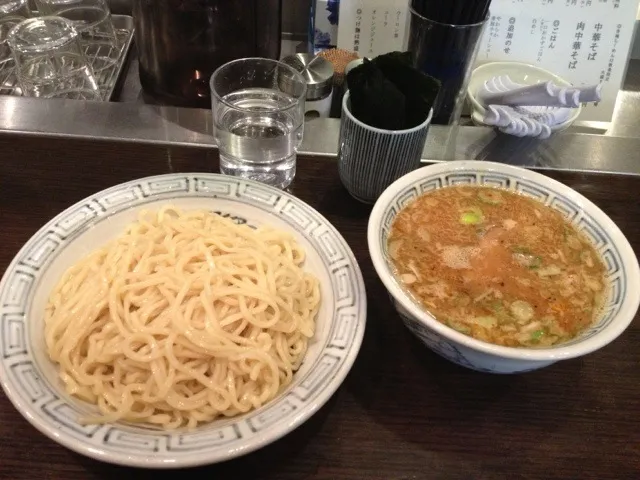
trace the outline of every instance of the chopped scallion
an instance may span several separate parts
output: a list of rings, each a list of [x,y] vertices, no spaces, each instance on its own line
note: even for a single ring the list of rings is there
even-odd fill
[[[469,225],[473,225],[477,224],[481,222],[481,217],[474,213],[470,212],[466,212],[461,215],[460,220],[462,224]]]
[[[540,340],[544,335],[545,334],[544,330],[540,330],[542,329],[532,332],[531,336],[531,340],[536,341]]]
[[[535,269],[539,268],[542,264],[542,260],[541,257],[537,256],[536,256],[532,258],[530,263],[528,267],[530,269]]]
[[[529,248],[524,246],[517,245],[512,247],[512,251],[515,253],[526,254],[530,254],[532,253],[530,249]]]
[[[460,222],[465,225],[476,225],[483,222],[483,215],[481,209],[476,207],[470,207],[462,210],[461,216],[460,218]]]

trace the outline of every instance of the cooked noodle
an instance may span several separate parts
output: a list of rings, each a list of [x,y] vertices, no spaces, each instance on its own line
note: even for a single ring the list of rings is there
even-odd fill
[[[320,302],[319,280],[302,269],[306,253],[291,235],[268,227],[250,228],[206,211],[181,211],[170,206],[155,212],[141,212],[138,221],[127,227],[124,234],[71,267],[52,292],[45,314],[45,335],[48,354],[59,366],[61,378],[69,394],[98,405],[101,414],[80,420],[85,423],[103,423],[121,420],[152,423],[169,429],[185,426],[192,427],[220,416],[233,416],[264,405],[292,381],[292,375],[300,366],[315,328],[315,318]]]

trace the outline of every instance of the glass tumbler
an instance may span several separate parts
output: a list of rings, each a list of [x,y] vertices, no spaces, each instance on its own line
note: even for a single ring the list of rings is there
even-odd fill
[[[9,31],[18,23],[31,16],[28,4],[28,0],[0,0],[0,94],[7,94],[12,93],[15,86],[14,67],[13,57],[7,39]]]
[[[304,77],[292,67],[275,60],[260,58],[248,58],[232,61],[218,68],[213,74],[210,81],[214,129],[219,152],[221,173],[259,181],[280,188],[285,188],[294,180],[296,169],[296,154],[303,138],[306,83]]]
[[[479,47],[480,41],[488,16],[482,22],[466,25],[457,25],[440,23],[420,15],[412,6],[410,12],[411,17],[409,37],[409,51],[411,52],[414,64],[419,70],[441,81],[441,88],[435,102],[433,124],[455,125],[459,121],[466,96],[466,90]]]
[[[91,64],[96,76],[100,76],[103,70],[110,68],[118,61],[122,46],[112,21],[110,10],[106,0],[36,0],[39,11],[46,15],[60,16],[69,19],[80,34],[80,41],[86,56]]]
[[[70,21],[61,17],[44,16],[25,20],[13,27],[8,36],[8,43],[12,51],[15,63],[15,72],[23,95],[44,98],[64,98],[88,100],[101,100],[102,97],[92,70],[80,46],[77,32]]]

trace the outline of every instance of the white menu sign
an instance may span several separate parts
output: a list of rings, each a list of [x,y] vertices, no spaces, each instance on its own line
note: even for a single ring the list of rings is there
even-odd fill
[[[584,109],[580,117],[581,121],[611,121],[618,91],[623,83],[634,32],[639,0],[492,0],[491,15],[481,43],[477,63],[492,61],[516,61],[525,62],[542,67],[566,79],[575,85],[582,85],[603,83],[603,100],[597,105],[590,105]]]
[[[405,50],[409,24],[409,0],[342,0],[340,4],[337,47],[356,52],[362,57],[373,57],[393,51],[400,51]]]

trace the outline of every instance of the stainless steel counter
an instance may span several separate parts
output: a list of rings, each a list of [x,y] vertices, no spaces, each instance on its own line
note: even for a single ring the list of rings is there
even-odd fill
[[[44,108],[42,100],[26,98],[0,97],[0,127],[3,134],[17,134],[161,144],[169,146],[189,146],[203,148],[215,148],[211,133],[210,114],[207,110],[185,109],[139,104],[135,102],[119,103],[85,103],[69,100],[50,100]],[[483,159],[536,167],[613,171],[640,175],[640,138],[565,132],[545,141],[518,138],[497,134],[492,129],[475,127],[461,127],[453,128],[432,126],[423,155],[424,160]],[[332,157],[336,155],[339,135],[339,119],[314,119],[306,125],[302,151],[310,155]]]
[[[117,97],[120,102],[108,103],[88,103],[69,100],[53,100],[0,96],[0,134],[16,134],[160,144],[170,146],[190,146],[200,148],[216,148],[211,133],[210,111],[204,110],[165,107],[145,104],[140,93],[135,52],[133,51]],[[533,167],[584,170],[597,170],[640,174],[640,92],[624,90],[620,92],[614,120],[611,124],[587,124],[578,126],[544,141],[511,137],[496,133],[493,129],[467,126],[453,127],[432,126],[423,155],[424,160],[478,159],[491,160]],[[315,119],[306,124],[302,152],[313,156],[335,157],[338,145],[340,121],[336,119]],[[630,68],[631,78],[630,87],[640,90],[640,68]],[[297,42],[285,43],[283,52],[295,50]]]

